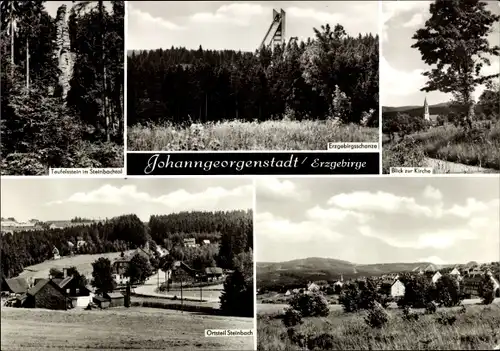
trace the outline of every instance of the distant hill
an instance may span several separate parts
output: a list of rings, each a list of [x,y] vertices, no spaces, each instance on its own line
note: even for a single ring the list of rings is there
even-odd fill
[[[403,113],[407,114],[411,116],[419,117],[423,116],[423,106],[408,106],[394,107],[382,106],[382,112],[383,116],[393,116],[399,113]],[[450,103],[449,102],[446,102],[433,105],[429,105],[429,115],[444,115],[449,113],[450,109],[449,107]]]
[[[360,277],[379,276],[384,274],[409,272],[418,267],[426,267],[430,265],[437,266],[429,262],[401,263],[367,264],[362,265],[336,259],[312,257],[308,258],[276,263],[262,262],[256,262],[257,286],[260,288],[272,289],[272,287],[305,284],[309,281],[325,280],[327,281],[338,280],[342,274],[345,280]],[[438,266],[437,268],[443,268],[455,265]]]

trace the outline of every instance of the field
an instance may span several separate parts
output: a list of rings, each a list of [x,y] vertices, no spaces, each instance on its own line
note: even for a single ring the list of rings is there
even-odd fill
[[[253,350],[253,336],[243,337],[217,337],[205,338],[204,329],[253,329],[253,318],[209,316],[192,313],[148,308],[121,308],[93,311],[54,311],[35,309],[2,308],[1,319],[1,349],[5,351],[12,350],[51,350],[55,349],[74,350],[84,349],[95,350],[139,349],[144,350],[222,350]]]
[[[388,173],[390,167],[434,167],[436,173],[495,173],[500,172],[500,121],[488,128],[476,128],[471,131],[466,132],[461,128],[450,125],[435,127],[423,132],[411,135],[405,140],[391,143],[385,138],[383,146],[383,163],[384,173]]]
[[[310,120],[298,121],[285,119],[278,121],[267,121],[262,123],[233,121],[216,123],[194,124],[186,128],[181,128],[168,124],[162,125],[134,126],[128,128],[128,150],[133,151],[223,150],[326,150],[328,142],[379,142],[379,128],[370,128],[353,125],[337,125],[331,121],[314,121]]]
[[[115,252],[113,253],[108,253],[85,255],[65,256],[58,260],[48,260],[38,264],[26,267],[18,277],[31,278],[48,278],[50,269],[52,268],[56,268],[60,269],[74,266],[81,275],[88,275],[92,273],[92,263],[102,256],[108,258],[111,262],[116,258],[120,256],[120,252]]]
[[[258,312],[258,351],[277,350],[304,350],[298,345],[300,339],[308,343],[311,350],[319,346],[322,342],[311,343],[312,338],[323,334],[323,341],[330,339],[332,344],[327,348],[334,350],[481,350],[492,349],[496,345],[500,344],[500,306],[498,302],[489,306],[479,305],[467,306],[464,314],[459,308],[447,309],[438,309],[437,314],[421,315],[417,321],[407,321],[403,319],[401,309],[389,309],[389,322],[382,329],[373,329],[364,322],[365,312],[349,314],[339,309],[331,311],[329,317],[319,317],[305,318],[303,324],[294,328],[293,334],[287,331],[280,318],[280,312],[270,310]],[[456,322],[451,325],[439,323],[438,318],[444,313],[457,318]]]

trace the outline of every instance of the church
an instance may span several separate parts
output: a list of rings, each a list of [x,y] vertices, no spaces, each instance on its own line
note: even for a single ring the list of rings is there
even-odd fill
[[[438,115],[436,114],[430,115],[429,110],[429,106],[427,102],[427,100],[425,97],[424,102],[424,120],[433,124],[435,124],[437,121]]]

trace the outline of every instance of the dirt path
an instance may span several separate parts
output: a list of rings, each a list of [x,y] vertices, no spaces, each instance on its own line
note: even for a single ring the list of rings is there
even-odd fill
[[[493,169],[484,168],[476,166],[471,166],[442,160],[431,158],[426,158],[424,167],[431,167],[434,169],[434,173],[442,174],[445,173],[474,173],[478,174],[491,173],[500,173],[500,171]]]

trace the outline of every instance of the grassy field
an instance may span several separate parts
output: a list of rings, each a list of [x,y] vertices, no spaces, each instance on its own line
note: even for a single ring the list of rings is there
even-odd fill
[[[491,349],[500,343],[500,305],[494,304],[487,306],[477,305],[467,306],[465,314],[459,308],[449,309],[438,309],[437,314],[421,315],[417,321],[407,321],[403,319],[401,310],[395,309],[388,310],[390,318],[387,324],[381,329],[373,329],[364,322],[365,312],[349,314],[341,310],[331,311],[329,317],[319,317],[305,318],[303,325],[293,328],[293,332],[287,331],[280,318],[280,313],[258,312],[258,351],[277,350],[304,350],[299,345],[302,340],[310,343],[312,338],[323,334],[323,339],[330,339],[332,343],[328,349],[335,350],[482,350]],[[450,325],[439,323],[439,317],[444,314],[457,317],[456,322]],[[313,345],[309,344],[309,349],[315,349]]]
[[[369,128],[356,125],[337,125],[330,121],[292,121],[287,119],[278,121],[268,121],[260,123],[232,121],[216,123],[199,124],[186,128],[177,127],[169,124],[149,126],[134,126],[128,128],[128,151],[168,151],[191,150],[326,150],[328,142],[379,142],[379,128]]]
[[[26,278],[48,278],[50,269],[55,268],[62,270],[62,268],[72,267],[72,266],[76,267],[80,274],[87,275],[92,274],[92,263],[102,256],[108,258],[111,262],[116,258],[120,256],[120,252],[116,252],[114,253],[108,253],[84,255],[65,256],[58,260],[48,260],[38,264],[26,267],[19,276]]]
[[[386,137],[383,141],[383,163],[384,173],[388,173],[390,167],[433,167],[436,173],[485,173],[500,172],[500,121],[488,128],[475,128],[471,131],[466,132],[461,128],[450,125],[435,127],[423,132],[411,135],[405,139],[390,143]]]
[[[73,350],[85,349],[90,350],[194,350],[253,350],[253,336],[243,337],[204,337],[204,329],[253,329],[253,318],[210,316],[184,312],[137,307],[128,309],[122,308],[92,311],[54,311],[34,309],[1,308],[1,347],[2,351],[15,350],[52,350],[56,349]]]

